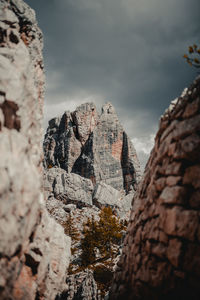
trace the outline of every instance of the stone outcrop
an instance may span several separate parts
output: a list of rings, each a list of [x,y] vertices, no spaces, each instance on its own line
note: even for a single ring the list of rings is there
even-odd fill
[[[145,170],[144,177],[135,196],[122,254],[115,273],[109,299],[200,299],[200,288],[199,284],[200,276],[200,178],[200,79],[199,76],[181,97],[172,102],[169,108],[161,118],[160,125],[155,141],[155,145]]]
[[[135,188],[140,177],[140,168],[135,149],[120,123],[113,107],[110,103],[103,105],[101,116],[99,116],[93,103],[87,103],[78,107],[74,112],[70,113],[69,111],[65,112],[61,118],[56,118],[49,121],[49,126],[46,133],[44,143],[45,165],[48,168],[56,166],[61,168],[68,172],[74,173],[91,180],[94,184],[103,182],[118,190],[125,190],[127,193]]]
[[[103,106],[101,115],[99,116],[93,103],[87,103],[80,106],[73,112],[65,112],[61,118],[55,118],[49,121],[49,126],[46,133],[44,141],[44,154],[45,158],[44,163],[45,168],[44,177],[44,191],[46,206],[49,212],[54,218],[59,223],[65,228],[65,232],[71,232],[72,238],[74,230],[80,234],[77,240],[72,239],[72,253],[70,267],[70,274],[67,280],[68,289],[62,293],[59,299],[101,299],[100,292],[98,293],[92,270],[86,274],[84,265],[81,259],[82,248],[81,247],[81,240],[84,236],[83,229],[88,220],[92,218],[97,222],[102,208],[107,207],[111,207],[116,217],[127,221],[130,213],[131,203],[137,184],[140,178],[140,169],[135,150],[132,144],[123,129],[111,104],[107,104]],[[115,252],[118,257],[121,245],[115,245]],[[104,260],[105,265],[110,263],[110,257]],[[95,261],[93,267],[95,270],[96,265]],[[96,260],[100,259],[100,255]]]
[[[56,220],[60,222],[66,219],[66,217],[71,210],[75,209],[82,209],[83,207],[94,208],[95,213],[101,209],[106,206],[112,207],[112,208],[120,218],[124,218],[128,219],[131,207],[131,203],[134,193],[133,191],[126,196],[124,192],[120,192],[112,187],[113,186],[108,185],[103,182],[98,183],[94,186],[92,183],[92,181],[77,174],[72,173],[68,173],[64,170],[60,168],[56,167],[52,167],[52,168],[45,170],[44,179],[44,192],[46,204],[49,212]]]
[[[42,154],[41,140],[42,134],[41,130],[44,82],[42,51],[42,36],[35,19],[35,13],[21,0],[0,0],[0,123],[0,151],[2,158],[0,162],[0,270],[0,299],[4,300],[13,299],[18,300],[47,299],[52,300],[66,288],[66,273],[69,262],[70,248],[70,239],[64,235],[63,228],[50,217],[45,208],[42,192]]]
[[[66,204],[74,204],[79,207],[84,206],[92,206],[92,196],[94,187],[91,181],[76,174],[72,173],[68,173],[64,170],[60,168],[51,168],[45,172],[44,179],[44,190],[46,193],[47,199],[51,194],[57,199],[61,201]]]
[[[71,232],[72,240],[72,255],[70,259],[70,272],[67,278],[67,284],[68,288],[55,300],[61,299],[59,300],[81,299],[85,300],[92,299],[102,299],[101,292],[97,289],[95,280],[93,276],[93,271],[87,272],[84,268],[81,258],[82,249],[81,244],[81,240],[84,236],[83,231],[85,225],[92,217],[97,223],[99,220],[99,215],[103,207],[111,207],[117,217],[127,221],[130,213],[131,204],[134,192],[132,192],[127,195],[102,182],[93,185],[92,181],[77,174],[71,173],[67,173],[63,168],[53,167],[45,170],[44,179],[44,191],[46,206],[49,212],[55,220],[65,228],[65,232]],[[116,263],[121,247],[121,245],[114,245],[116,254],[113,259],[112,266]],[[110,256],[106,260],[102,259],[104,264],[110,264]],[[95,271],[96,265],[96,261],[92,266]],[[78,232],[77,240],[73,238]],[[98,260],[101,256],[96,258],[98,265]]]

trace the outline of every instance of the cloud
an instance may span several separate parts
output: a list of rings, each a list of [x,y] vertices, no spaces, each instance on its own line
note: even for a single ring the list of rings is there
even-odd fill
[[[52,0],[45,1],[25,0],[35,9],[39,24],[44,34],[45,45],[44,50],[45,65],[47,82],[45,118],[49,119],[54,115],[62,113],[62,109],[74,107],[88,100],[92,100],[99,107],[106,101],[112,102],[122,123],[131,139],[135,138],[139,139],[152,134],[158,123],[159,117],[169,105],[170,101],[178,96],[182,92],[183,88],[189,85],[196,75],[195,71],[186,64],[182,57],[187,50],[188,45],[199,42],[200,23],[199,18],[200,4],[199,0],[169,0],[165,1],[157,0],[63,0],[56,1]]]
[[[151,151],[154,145],[155,134],[153,133],[148,136],[143,136],[139,138],[134,138],[133,137],[132,142],[136,150],[141,166],[142,171],[144,170],[146,163],[149,157]]]
[[[133,138],[132,141],[134,145],[138,152],[142,152],[147,155],[149,155],[151,150],[152,150],[152,148],[154,144],[154,139],[155,135],[153,134],[152,133],[149,137]]]

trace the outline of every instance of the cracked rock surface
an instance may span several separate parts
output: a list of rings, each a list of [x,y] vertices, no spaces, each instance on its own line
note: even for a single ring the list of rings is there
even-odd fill
[[[196,299],[200,298],[200,212],[200,112],[200,77],[198,77],[182,96],[172,102],[169,108],[161,118],[160,125],[155,141],[155,145],[145,169],[144,177],[140,184],[135,196],[122,254],[118,263],[110,293],[110,299]]]
[[[71,172],[91,180],[94,185],[99,182],[103,182],[118,190],[125,190],[128,194],[131,190],[135,189],[140,178],[140,168],[135,149],[119,121],[112,104],[108,103],[103,106],[101,115],[99,115],[93,103],[85,103],[76,108],[74,112],[70,113],[69,111],[65,112],[61,118],[55,118],[49,121],[49,126],[46,133],[44,141],[44,148],[45,164],[46,168],[59,167],[70,173]]]
[[[78,270],[81,265],[81,239],[83,236],[83,229],[88,219],[93,217],[95,221],[99,221],[99,214],[102,208],[107,207],[111,207],[113,211],[121,220],[128,220],[130,212],[131,204],[136,187],[140,178],[140,168],[135,149],[120,123],[113,107],[110,103],[103,105],[101,116],[98,114],[94,103],[85,103],[80,106],[73,112],[66,111],[61,118],[55,118],[49,121],[49,125],[44,140],[44,155],[45,159],[44,164],[45,168],[44,177],[44,192],[47,209],[57,222],[68,228],[70,221],[79,233],[79,241],[72,241],[73,256],[71,256],[70,273],[67,279],[68,289],[62,293],[59,299],[82,299],[86,300],[91,299],[102,299],[100,290],[98,290],[93,275],[93,271],[87,272]],[[120,253],[121,245],[116,245],[116,253]],[[115,265],[116,258],[115,258],[112,264]]]
[[[0,278],[0,299],[4,300],[13,299],[18,300],[53,299],[65,289],[65,282],[70,253],[70,239],[63,233],[63,228],[50,217],[45,207],[42,192],[42,152],[41,142],[42,134],[41,129],[44,87],[44,80],[42,50],[43,45],[41,32],[37,25],[34,11],[21,0],[0,0],[0,151],[2,158],[0,162]]]

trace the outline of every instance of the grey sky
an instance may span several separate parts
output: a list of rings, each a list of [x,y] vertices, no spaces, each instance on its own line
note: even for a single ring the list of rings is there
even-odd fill
[[[196,71],[185,63],[182,56],[187,50],[187,45],[200,42],[200,23],[199,18],[200,4],[199,0],[72,0],[25,0],[35,10],[39,24],[43,32],[45,45],[44,52],[47,86],[45,104],[45,123],[51,118],[62,113],[66,110],[73,109],[81,103],[88,101],[94,101],[99,109],[104,102],[112,102],[124,127],[140,152],[143,163],[147,156],[152,139],[152,135],[157,128],[159,117],[168,106],[170,101],[177,97],[182,91],[196,76]]]

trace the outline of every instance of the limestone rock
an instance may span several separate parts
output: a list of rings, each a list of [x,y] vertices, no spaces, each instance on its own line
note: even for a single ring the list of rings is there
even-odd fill
[[[64,170],[57,167],[53,167],[44,171],[44,191],[46,204],[49,212],[55,219],[61,223],[66,217],[70,211],[77,208],[82,209],[83,207],[98,208],[98,210],[106,206],[110,206],[117,214],[120,218],[124,218],[128,219],[131,207],[131,203],[134,193],[133,191],[127,195],[117,190],[101,181],[95,185],[93,185],[92,181],[73,173],[68,173]]]
[[[192,299],[196,300],[200,298],[200,289],[199,285],[200,275],[200,232],[199,213],[200,201],[199,194],[200,180],[199,173],[200,159],[199,155],[200,151],[200,76],[194,82],[170,107],[161,118],[160,125],[155,141],[155,145],[145,169],[143,179],[135,196],[122,254],[118,263],[110,293],[110,299]]]
[[[93,184],[90,180],[73,173],[68,173],[64,170],[60,168],[51,168],[45,172],[44,184],[44,188],[47,193],[52,192],[55,198],[60,199],[63,203],[68,204],[72,204],[85,206],[92,205]]]
[[[93,194],[93,204],[100,208],[102,208],[106,206],[109,206],[113,208],[117,207],[119,204],[120,192],[112,187],[112,186],[106,184],[102,182],[96,184]]]
[[[73,113],[65,112],[61,118],[56,118],[49,121],[49,126],[46,133],[44,141],[45,167],[49,168],[55,166],[89,179],[95,184],[102,181],[118,190],[125,190],[127,193],[135,188],[140,178],[140,168],[135,149],[120,123],[113,107],[110,103],[103,105],[101,116],[99,116],[93,103],[87,103],[80,106]]]
[[[70,253],[70,239],[65,236],[63,228],[54,221],[47,212],[43,202],[42,187],[42,154],[41,147],[44,80],[42,50],[43,45],[41,32],[37,25],[34,11],[21,0],[0,0],[0,123],[0,151],[2,158],[0,162],[0,257],[0,299],[4,300],[13,299],[17,300],[22,299],[32,300],[37,299],[55,299],[56,295],[66,288],[65,282]]]

